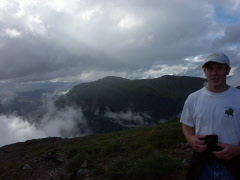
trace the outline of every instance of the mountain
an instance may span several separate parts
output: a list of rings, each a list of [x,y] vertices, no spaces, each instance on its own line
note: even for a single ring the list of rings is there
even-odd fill
[[[169,180],[183,180],[187,169],[183,162],[188,162],[191,155],[190,147],[186,145],[186,141],[181,130],[181,123],[179,123],[179,119],[175,119],[156,126],[135,128],[123,131],[114,132],[75,138],[64,138],[53,137],[41,139],[35,139],[0,147],[0,180],[22,180],[45,179],[56,179],[69,180],[82,179],[117,180],[127,179],[136,180],[152,180],[156,179]]]
[[[178,76],[171,76],[167,75],[156,79],[149,79],[131,80],[123,78],[110,76],[93,82],[80,84],[75,86],[66,94],[60,97],[56,102],[56,106],[60,109],[69,106],[77,108],[81,108],[85,118],[86,118],[90,128],[95,133],[99,133],[125,129],[131,127],[154,125],[159,123],[164,120],[177,116],[182,110],[184,102],[189,94],[203,87],[205,79],[196,77]]]
[[[67,90],[72,87],[80,83],[78,82],[33,82],[17,83],[4,82],[0,82],[0,90],[1,88],[0,94],[3,90],[7,91],[16,92],[14,93],[23,92],[27,92],[36,91],[40,90],[45,91]]]

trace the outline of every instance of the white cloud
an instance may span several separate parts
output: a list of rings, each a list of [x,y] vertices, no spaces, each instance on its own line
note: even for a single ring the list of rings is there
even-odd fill
[[[21,37],[21,32],[15,29],[12,29],[8,28],[4,30],[6,36],[7,36],[11,38],[17,38]]]
[[[22,119],[18,117],[10,115],[11,116],[1,115],[0,116],[0,136],[2,137],[0,140],[0,146],[17,142],[25,141],[25,140],[37,138],[43,138],[48,136],[42,131],[37,129],[36,128],[34,125],[29,124],[29,122]]]
[[[137,26],[142,24],[142,20],[136,17],[129,15],[126,16],[119,21],[118,26],[121,28],[126,29],[130,29]]]
[[[149,119],[151,119],[151,116],[146,113],[142,113],[132,112],[131,110],[125,111],[127,112],[122,112],[116,113],[109,110],[105,113],[105,115],[106,117],[111,119],[109,120],[117,124],[120,124],[121,126],[128,127],[134,127],[150,125],[148,122]]]
[[[235,87],[240,86],[240,77],[239,79],[240,75],[238,72],[238,74],[236,73],[235,75],[231,76],[228,78],[227,79],[227,83],[230,85]]]
[[[71,137],[77,136],[81,136],[86,135],[91,133],[91,132],[84,117],[82,113],[81,108],[75,109],[72,107],[67,107],[63,109],[59,109],[54,106],[52,103],[48,105],[48,109],[47,112],[40,121],[40,122],[41,123],[36,126],[49,136]]]
[[[205,58],[203,55],[200,55],[192,57],[187,57],[183,60],[190,62],[199,63],[199,62],[203,62]]]
[[[88,9],[82,12],[81,15],[82,19],[85,20],[91,20],[93,17],[99,15],[97,14],[102,14],[103,12],[100,7],[95,7],[97,8]]]
[[[202,76],[202,72],[201,70],[199,71],[198,65],[191,63],[183,65],[157,65],[153,66],[147,70],[144,70],[144,69],[136,71],[130,74],[128,74],[128,78],[133,79],[138,79],[136,78],[145,79],[151,78],[149,79],[156,78],[157,78],[167,74],[168,75],[184,75],[188,74],[189,71],[195,71],[195,73],[191,73],[193,77],[194,76]]]
[[[50,7],[53,10],[59,13],[62,13],[73,14],[82,9],[86,6],[86,2],[82,0],[73,0],[69,1],[63,0],[50,0],[52,1],[46,0],[42,0],[38,2],[44,5],[42,6],[48,7],[46,8]]]
[[[27,19],[26,25],[29,29],[31,32],[41,35],[45,35],[47,31],[47,29],[46,24],[45,26],[42,20],[41,20],[39,16],[29,16]]]

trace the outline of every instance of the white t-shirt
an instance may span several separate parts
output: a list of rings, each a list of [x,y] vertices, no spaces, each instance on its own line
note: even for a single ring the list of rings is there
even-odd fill
[[[189,95],[184,105],[183,111],[181,117],[180,122],[187,125],[195,128],[195,135],[209,135],[214,134],[218,135],[220,143],[224,143],[234,145],[240,144],[240,92],[237,88],[231,87],[226,91],[221,93],[213,93],[208,91],[205,87]]]

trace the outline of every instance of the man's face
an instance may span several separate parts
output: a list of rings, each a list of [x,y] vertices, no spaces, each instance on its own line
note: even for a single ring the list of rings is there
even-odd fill
[[[207,77],[208,83],[209,85],[217,87],[218,86],[225,85],[226,83],[226,77],[229,73],[230,69],[230,67],[226,66],[228,65],[212,62],[208,62],[210,63],[207,63],[204,69],[205,76]]]

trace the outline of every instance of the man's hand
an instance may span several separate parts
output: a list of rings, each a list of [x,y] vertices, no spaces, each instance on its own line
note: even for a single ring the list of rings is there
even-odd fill
[[[219,144],[217,145],[223,148],[223,150],[221,151],[214,151],[213,154],[217,157],[223,160],[230,160],[240,154],[240,146],[238,145],[239,146],[235,146],[227,144]]]
[[[207,149],[207,145],[205,145],[205,141],[201,139],[206,137],[206,135],[195,135],[194,130],[194,128],[185,124],[182,125],[183,132],[188,142],[192,147],[194,151],[201,152],[205,151]]]
[[[195,136],[190,136],[188,137],[188,141],[191,145],[194,151],[201,152],[205,151],[207,149],[207,145],[206,145],[204,140],[201,139],[206,137],[206,135],[193,135]]]

